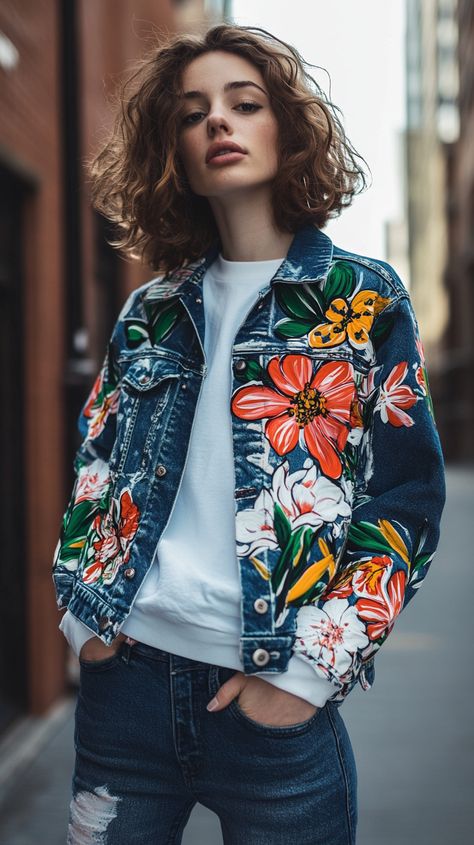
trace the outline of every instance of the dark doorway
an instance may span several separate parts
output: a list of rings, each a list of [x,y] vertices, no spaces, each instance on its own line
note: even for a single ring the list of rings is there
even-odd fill
[[[0,655],[0,732],[27,707],[27,673],[26,650],[27,636],[26,591],[25,502],[26,490],[24,456],[24,359],[23,294],[24,288],[22,259],[24,206],[26,195],[24,183],[10,171],[0,165],[0,365],[1,369],[0,392],[0,616],[3,633]]]

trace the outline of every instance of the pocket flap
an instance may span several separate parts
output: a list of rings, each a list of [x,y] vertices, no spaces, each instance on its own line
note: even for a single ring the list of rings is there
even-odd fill
[[[155,387],[165,379],[170,378],[179,378],[181,370],[178,362],[172,359],[162,358],[141,358],[131,362],[122,378],[123,383],[140,392],[147,391]]]

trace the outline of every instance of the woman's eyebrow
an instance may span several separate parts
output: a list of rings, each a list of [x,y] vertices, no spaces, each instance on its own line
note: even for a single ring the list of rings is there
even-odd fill
[[[267,95],[267,92],[256,83],[249,80],[243,80],[239,81],[235,81],[226,83],[223,89],[226,93],[228,90],[251,86],[259,89],[263,94]],[[191,99],[205,96],[201,91],[195,90],[186,92],[180,96],[185,99]]]

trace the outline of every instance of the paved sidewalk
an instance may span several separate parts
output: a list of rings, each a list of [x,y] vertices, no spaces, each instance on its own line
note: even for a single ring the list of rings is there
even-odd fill
[[[431,570],[418,595],[404,611],[377,659],[375,686],[367,694],[356,688],[340,710],[350,733],[358,765],[359,781],[359,812],[358,845],[469,845],[474,827],[472,754],[474,733],[470,709],[474,691],[472,651],[473,635],[472,551],[474,547],[474,470],[451,469],[448,474],[448,502],[443,520],[441,544]],[[73,716],[75,701],[74,696],[54,707],[49,719],[31,720],[17,727],[0,750],[0,845],[65,845],[73,756]],[[183,838],[183,845],[223,845],[218,818],[199,804],[193,810]]]

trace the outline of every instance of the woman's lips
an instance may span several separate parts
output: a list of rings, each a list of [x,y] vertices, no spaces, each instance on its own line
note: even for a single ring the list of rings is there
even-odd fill
[[[217,166],[239,161],[247,154],[236,151],[230,151],[224,153],[216,154],[208,161],[208,165]]]

